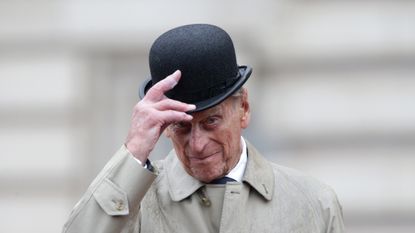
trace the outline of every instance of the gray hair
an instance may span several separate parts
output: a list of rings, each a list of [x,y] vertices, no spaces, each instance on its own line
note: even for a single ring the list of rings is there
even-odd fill
[[[242,96],[243,92],[243,90],[246,88],[242,86],[243,87],[241,87],[230,96],[235,97],[237,97]]]

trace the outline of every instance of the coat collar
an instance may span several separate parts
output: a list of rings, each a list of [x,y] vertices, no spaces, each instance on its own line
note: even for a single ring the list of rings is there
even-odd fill
[[[264,198],[268,201],[272,199],[274,187],[274,174],[270,165],[250,143],[246,140],[248,151],[248,160],[246,169],[242,180],[247,183],[252,187]],[[181,201],[194,193],[201,187],[205,185],[204,183],[199,181],[188,174],[184,169],[181,163],[178,159],[176,154],[173,149],[164,161],[168,183],[169,192],[173,201]]]
[[[173,201],[180,201],[184,199],[192,194],[205,184],[189,175],[184,169],[173,149],[169,154],[165,161],[166,170],[168,183],[169,192],[171,197]]]
[[[247,140],[248,159],[247,166],[243,177],[243,181],[249,184],[260,194],[268,201],[272,200],[272,198],[274,191],[275,177],[271,166],[269,161],[268,161],[258,152],[254,146],[252,146]]]

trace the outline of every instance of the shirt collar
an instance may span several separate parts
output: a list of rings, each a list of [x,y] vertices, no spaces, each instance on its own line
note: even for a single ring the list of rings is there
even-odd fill
[[[244,139],[241,135],[241,142],[242,152],[239,160],[237,164],[226,176],[227,177],[232,178],[238,182],[242,182],[242,179],[246,168],[247,160],[247,153],[246,144]]]

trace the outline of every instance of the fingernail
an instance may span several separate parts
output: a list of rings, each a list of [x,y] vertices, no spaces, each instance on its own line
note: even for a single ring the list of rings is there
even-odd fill
[[[188,104],[188,106],[189,110],[193,110],[196,109],[196,105],[192,104]]]
[[[177,79],[173,79],[173,81],[169,84],[171,84],[170,87],[172,88],[176,86],[178,82]]]
[[[180,70],[176,70],[173,74],[173,75],[175,78],[175,80],[179,79],[181,77],[181,73]]]

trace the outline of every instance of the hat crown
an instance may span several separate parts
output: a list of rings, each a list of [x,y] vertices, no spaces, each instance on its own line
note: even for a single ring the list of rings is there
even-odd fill
[[[150,50],[149,61],[152,83],[153,85],[175,71],[180,70],[182,74],[181,80],[173,89],[166,93],[167,97],[188,103],[195,103],[212,97],[222,93],[237,80],[239,75],[234,46],[230,36],[222,29],[216,26],[207,24],[192,24],[175,28],[166,32],[156,39]]]

